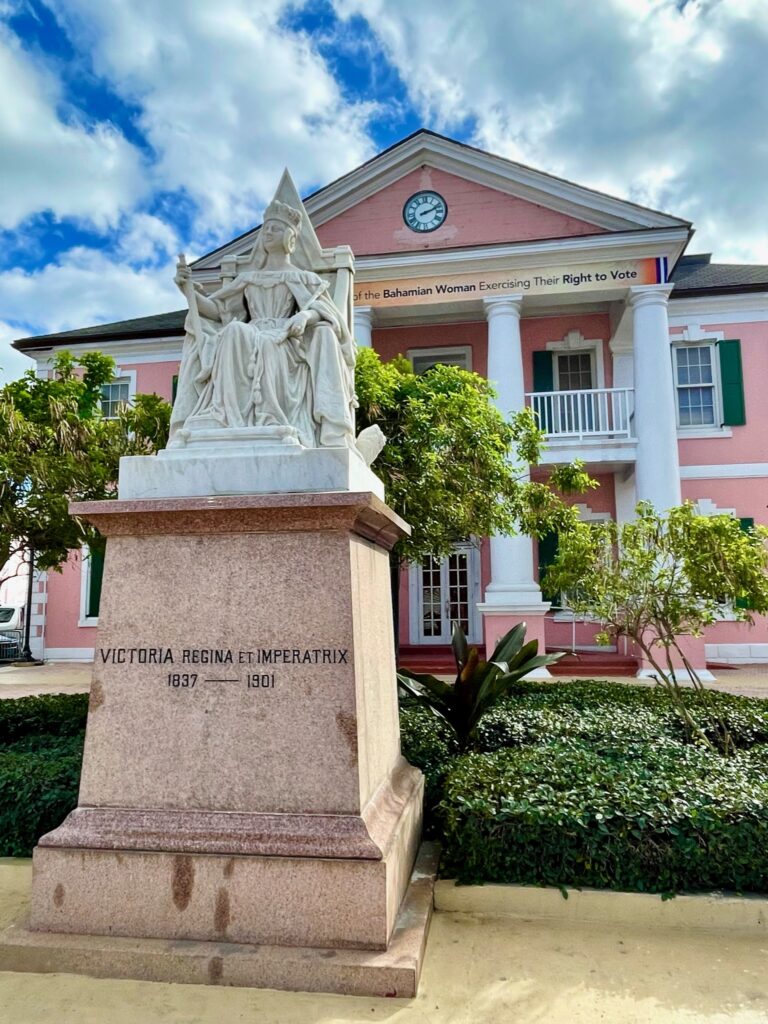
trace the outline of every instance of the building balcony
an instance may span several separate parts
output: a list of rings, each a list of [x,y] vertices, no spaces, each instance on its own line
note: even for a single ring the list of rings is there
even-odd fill
[[[637,440],[634,434],[634,388],[600,388],[585,390],[534,392],[526,394],[526,402],[536,414],[539,425],[547,436],[543,462],[562,464],[579,458],[591,465],[604,465],[607,469],[635,463]]]

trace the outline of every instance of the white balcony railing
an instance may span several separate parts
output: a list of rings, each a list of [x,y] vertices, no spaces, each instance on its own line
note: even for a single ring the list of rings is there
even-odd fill
[[[633,439],[634,389],[629,388],[597,389],[528,393],[525,398],[536,414],[539,425],[550,439]]]

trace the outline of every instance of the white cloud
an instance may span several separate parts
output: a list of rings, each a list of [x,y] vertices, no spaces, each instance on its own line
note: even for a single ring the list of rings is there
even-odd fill
[[[288,165],[301,187],[325,183],[358,165],[374,151],[365,129],[372,110],[369,104],[347,102],[328,67],[304,36],[284,29],[279,20],[288,5],[274,1],[230,0],[225,4],[179,0],[65,0],[48,0],[78,46],[92,53],[95,68],[121,96],[142,109],[138,123],[157,155],[154,177],[162,189],[186,189],[200,207],[199,230],[217,232],[223,240],[228,229],[251,226],[272,194],[284,166]]]
[[[542,3],[483,4],[462,0],[447,5],[441,0],[335,0],[339,15],[362,14],[397,68],[425,122],[449,133],[468,122],[475,124],[475,142],[482,147],[569,178],[691,219],[697,228],[695,249],[713,249],[717,258],[768,261],[768,189],[766,54],[768,50],[768,5],[762,0],[695,0],[682,6],[677,0],[608,0],[590,5],[577,0]]]
[[[156,216],[140,213],[131,218],[130,224],[119,236],[119,252],[125,259],[133,264],[155,263],[178,251],[179,245],[179,238],[175,229],[165,221]]]
[[[102,123],[88,126],[63,120],[59,112],[62,98],[59,81],[42,64],[23,51],[17,38],[0,23],[0,93],[4,97],[0,109],[0,171],[2,175],[0,194],[0,227],[13,228],[33,214],[49,211],[57,218],[72,217],[92,224],[101,230],[115,223],[121,211],[132,206],[143,193],[142,163],[138,152],[113,125]]]
[[[0,321],[0,386],[8,382],[19,378],[28,369],[33,368],[34,364],[31,360],[11,347],[11,343],[21,332],[10,324]]]
[[[173,283],[175,259],[158,268],[135,268],[92,249],[77,247],[66,252],[55,262],[33,272],[16,269],[0,273],[0,308],[6,321],[23,325],[14,331],[12,338],[34,333],[41,334],[76,329],[84,326],[155,314],[183,307],[184,300]]]

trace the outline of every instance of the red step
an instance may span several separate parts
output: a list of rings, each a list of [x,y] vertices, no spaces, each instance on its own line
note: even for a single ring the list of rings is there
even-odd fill
[[[621,676],[632,677],[636,675],[638,663],[635,657],[621,655],[613,652],[585,651],[577,654],[569,653],[559,661],[549,666],[549,672],[554,676],[577,676],[587,678],[606,676]],[[401,645],[399,653],[398,666],[414,672],[450,676],[455,675],[456,669],[451,647],[447,645]],[[555,653],[557,649],[551,648],[546,653]]]
[[[452,648],[448,645],[400,645],[398,660],[398,668],[404,668],[413,672],[440,675],[454,676],[456,672],[455,660],[453,655]]]
[[[638,661],[635,657],[622,655],[612,652],[586,651],[575,654],[570,653],[549,667],[550,673],[554,676],[577,676],[587,678],[606,676],[621,676],[632,677],[636,675],[638,667]],[[553,649],[547,653],[554,653]]]

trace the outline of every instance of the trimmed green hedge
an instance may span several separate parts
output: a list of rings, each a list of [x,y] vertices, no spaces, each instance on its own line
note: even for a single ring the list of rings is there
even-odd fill
[[[683,742],[683,733],[665,692],[658,688],[584,681],[565,683],[520,682],[512,696],[484,719],[479,740],[484,752],[457,757],[446,751],[446,741],[427,710],[411,707],[403,718],[403,749],[407,757],[425,770],[433,813],[443,845],[442,873],[466,883],[491,882],[582,886],[662,893],[719,889],[768,892],[768,702],[718,693],[688,694],[703,721],[708,707],[717,706],[726,718],[740,749],[731,760]]]
[[[82,761],[82,741],[79,745],[73,744],[69,753],[43,751],[39,753],[0,751],[0,856],[29,856],[39,837],[57,827],[76,805]]]
[[[445,843],[444,872],[464,882],[505,882],[583,886],[664,893],[686,890],[726,889],[744,891],[768,891],[768,766],[744,752],[730,761],[673,741],[660,740],[653,744],[633,743],[595,750],[579,740],[458,758],[447,777],[441,809]]]
[[[24,736],[40,733],[58,736],[72,736],[84,732],[87,717],[88,701],[88,694],[56,694],[12,699],[0,699],[0,748]]]
[[[56,827],[77,804],[88,696],[83,694],[71,695],[61,694],[0,700],[0,856],[28,856],[40,836]]]
[[[460,757],[445,725],[426,709],[407,701],[401,709],[402,752],[426,774],[428,821],[443,843],[443,874],[467,882],[507,882],[583,886],[666,893],[720,889],[768,893],[768,702],[716,693],[689,696],[704,719],[708,701],[725,714],[740,751],[728,760],[686,743],[665,692],[653,688],[585,681],[573,683],[518,683],[511,697],[484,720],[480,736],[484,752]],[[76,804],[88,697],[81,694],[0,700],[0,855],[28,855],[40,835],[56,827]]]

